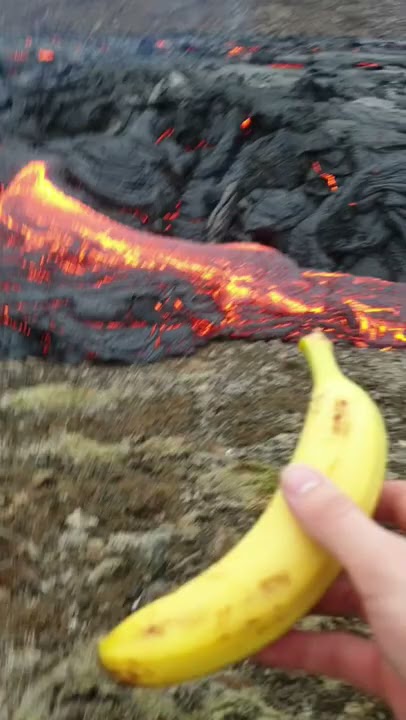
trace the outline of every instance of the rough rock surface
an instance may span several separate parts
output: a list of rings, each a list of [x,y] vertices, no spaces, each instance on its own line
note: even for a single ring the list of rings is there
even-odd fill
[[[2,636],[0,664],[0,719],[33,720],[32,707],[37,708],[36,720],[91,718],[163,720],[190,718],[197,720],[268,720],[360,718],[367,720],[387,718],[384,709],[342,685],[323,680],[260,672],[246,663],[204,681],[165,692],[133,691],[113,685],[99,668],[93,651],[96,638],[123,618],[138,603],[145,603],[176,586],[222,555],[255,520],[276,485],[280,466],[289,459],[300,429],[310,390],[308,370],[296,347],[274,342],[213,344],[191,359],[165,362],[142,368],[64,367],[36,361],[2,363],[0,381],[0,613],[7,621]],[[383,352],[340,347],[337,351],[344,368],[373,394],[384,412],[391,438],[390,473],[406,477],[406,355],[402,352]]]
[[[247,32],[267,32],[285,36],[303,33],[310,35],[353,35],[402,38],[406,28],[406,8],[402,0],[303,0],[299,3],[295,0],[224,0],[220,4],[214,0],[151,0],[147,6],[140,0],[117,0],[113,4],[107,0],[76,0],[70,3],[63,0],[33,0],[27,5],[26,0],[2,0],[0,11],[0,32],[22,31],[31,34],[37,32],[67,32],[91,37],[98,34],[111,34],[124,35],[137,33],[183,31],[221,32],[230,36],[247,35]]]

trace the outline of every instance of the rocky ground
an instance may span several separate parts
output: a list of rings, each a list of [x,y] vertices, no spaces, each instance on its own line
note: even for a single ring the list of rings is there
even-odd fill
[[[0,614],[6,624],[1,643],[0,720],[122,720],[127,717],[142,720],[292,720],[358,718],[368,720],[388,717],[382,708],[344,686],[329,681],[261,672],[246,663],[205,681],[164,692],[122,689],[110,681],[99,668],[93,651],[96,638],[127,615],[139,595],[143,603],[167,591],[221,556],[255,520],[275,487],[279,467],[288,460],[302,422],[311,386],[307,369],[296,347],[278,343],[236,343],[213,344],[191,359],[169,361],[142,368],[63,367],[38,361],[2,363],[0,379]],[[406,477],[406,354],[342,348],[337,351],[343,367],[372,393],[385,414],[391,438],[390,473]]]
[[[252,31],[264,33],[269,32],[280,35],[294,35],[300,33],[315,35],[353,35],[403,38],[406,28],[406,4],[401,0],[298,0],[224,0],[220,3],[215,0],[151,0],[146,4],[140,0],[70,0],[29,0],[2,0],[0,10],[0,33],[21,32],[29,34],[37,32],[66,32],[82,35],[111,34],[124,35],[135,33],[188,30],[227,34],[230,38]]]

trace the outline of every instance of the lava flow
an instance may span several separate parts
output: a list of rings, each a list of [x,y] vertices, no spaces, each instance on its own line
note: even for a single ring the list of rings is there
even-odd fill
[[[113,221],[66,194],[51,181],[44,162],[32,162],[18,174],[0,198],[0,356],[44,355],[70,362],[86,359],[123,362],[149,362],[166,356],[191,354],[200,345],[214,338],[281,339],[294,341],[314,327],[323,327],[336,340],[346,340],[359,346],[406,347],[406,285],[342,274],[300,270],[294,262],[277,251],[252,243],[206,245],[137,231]]]

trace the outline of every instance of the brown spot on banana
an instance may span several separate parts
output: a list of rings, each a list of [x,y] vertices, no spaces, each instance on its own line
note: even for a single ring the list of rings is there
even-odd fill
[[[163,627],[159,625],[150,625],[145,629],[144,634],[148,636],[156,636],[163,635],[165,631]]]
[[[280,574],[272,575],[268,576],[262,579],[259,584],[260,590],[268,595],[272,594],[277,590],[290,585],[290,576],[286,573],[278,573]]]
[[[249,630],[250,634],[253,634],[261,636],[264,632],[266,632],[270,625],[270,618],[257,617],[255,618],[251,618],[247,621],[245,626]]]
[[[334,410],[333,419],[333,432],[335,435],[339,435],[343,436],[347,435],[350,429],[350,425],[348,413],[348,401],[343,399],[336,401]]]
[[[261,616],[257,617],[251,617],[246,621],[245,626],[250,632],[257,635],[261,635],[269,629],[270,625],[277,621],[284,620],[286,610],[284,606],[280,605],[277,605],[272,608],[272,614],[265,617]]]
[[[218,622],[222,624],[227,619],[230,614],[232,609],[230,605],[227,605],[218,610],[217,615]]]
[[[138,674],[135,670],[127,668],[120,668],[120,670],[110,670],[111,677],[120,685],[128,685],[137,686],[140,678]]]
[[[225,643],[229,642],[232,637],[233,636],[229,633],[223,633],[218,637],[217,642],[221,644],[221,643]]]

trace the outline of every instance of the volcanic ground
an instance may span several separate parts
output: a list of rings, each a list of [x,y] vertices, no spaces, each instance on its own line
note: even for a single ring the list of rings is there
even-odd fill
[[[191,359],[170,360],[144,367],[115,368],[58,366],[34,360],[3,362],[0,383],[1,464],[0,469],[0,611],[6,625],[2,638],[2,717],[31,720],[33,704],[40,720],[110,719],[237,720],[382,719],[389,717],[380,706],[342,685],[327,681],[259,672],[247,663],[203,681],[165,692],[124,690],[109,681],[98,667],[94,652],[95,639],[129,613],[135,601],[147,602],[189,578],[221,556],[251,526],[276,486],[279,468],[288,460],[296,442],[309,396],[310,382],[306,365],[295,346],[274,342],[249,344],[237,342],[206,347]],[[406,471],[405,353],[340,348],[336,351],[344,369],[374,395],[386,417],[391,441],[390,476],[401,477]],[[321,622],[312,617],[312,628]]]
[[[154,32],[193,31],[200,30],[229,36],[251,32],[260,32],[286,36],[298,34],[334,36],[355,35],[374,37],[403,38],[406,28],[406,10],[402,0],[340,0],[303,0],[299,3],[294,0],[273,0],[269,3],[262,0],[224,0],[220,3],[210,0],[153,0],[146,6],[141,0],[108,2],[108,0],[77,0],[69,3],[63,0],[33,0],[28,4],[25,0],[2,0],[0,11],[0,28],[2,32],[46,33],[55,31],[89,36],[118,34],[122,35]]]

